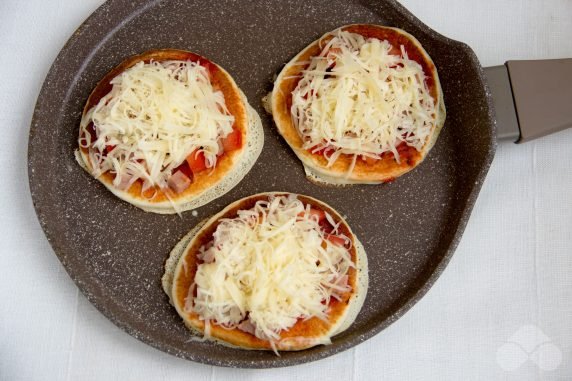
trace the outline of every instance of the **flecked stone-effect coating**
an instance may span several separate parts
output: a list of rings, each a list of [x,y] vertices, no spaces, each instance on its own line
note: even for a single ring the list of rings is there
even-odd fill
[[[458,243],[495,151],[495,122],[490,97],[478,60],[467,45],[445,38],[428,28],[393,0],[361,1],[329,0],[254,1],[216,0],[207,7],[197,1],[109,0],[84,22],[64,47],[49,72],[36,105],[29,138],[29,173],[33,202],[41,224],[55,252],[82,292],[110,320],[138,339],[168,353],[199,362],[221,366],[258,368],[287,366],[321,359],[349,348],[373,336],[401,316],[422,297],[444,269]],[[298,352],[284,352],[279,358],[271,352],[246,351],[194,340],[162,292],[160,281],[164,262],[177,241],[196,224],[238,198],[265,191],[282,191],[306,194],[327,202],[345,216],[368,253],[370,286],[365,305],[352,327],[333,339],[333,344]],[[227,69],[262,117],[265,130],[265,147],[253,169],[233,191],[183,217],[146,213],[116,198],[76,164],[73,157],[82,107],[98,80],[128,56],[161,47],[189,50],[205,56]],[[418,168],[390,184],[379,186],[362,185],[338,188],[320,187],[306,180],[302,165],[277,133],[271,119],[264,111],[260,100],[271,88],[274,74],[303,48],[329,30],[350,23],[374,23],[402,28],[417,37],[436,63],[442,84],[448,114],[444,129],[429,156]]]

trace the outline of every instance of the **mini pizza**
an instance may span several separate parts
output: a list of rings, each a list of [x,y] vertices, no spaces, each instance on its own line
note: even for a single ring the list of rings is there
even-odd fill
[[[279,132],[302,162],[309,179],[326,184],[345,184],[358,183],[373,184],[390,181],[416,167],[426,156],[434,144],[445,120],[445,109],[441,87],[434,63],[418,41],[404,30],[374,25],[359,24],[346,26],[326,34],[303,50],[286,65],[276,79],[273,90],[264,101],[267,110],[271,112]]]
[[[330,343],[331,337],[347,329],[355,320],[364,302],[368,285],[367,258],[363,247],[342,217],[333,209],[324,203],[306,196],[286,193],[264,193],[242,199],[231,204],[214,216],[196,227],[175,246],[166,264],[162,284],[165,292],[188,328],[206,338],[229,346],[255,350],[294,351]]]
[[[263,132],[260,119],[232,78],[224,69],[205,58],[190,52],[175,50],[155,50],[129,58],[106,75],[96,86],[85,105],[79,129],[79,146],[75,157],[82,167],[118,197],[146,211],[165,214],[179,212],[199,207],[224,194],[234,187],[249,171],[260,154],[263,143]]]

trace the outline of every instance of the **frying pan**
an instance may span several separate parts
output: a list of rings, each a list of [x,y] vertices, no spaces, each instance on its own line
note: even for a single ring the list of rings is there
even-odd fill
[[[395,1],[291,0],[287,2],[263,0],[242,3],[229,0],[213,0],[207,8],[199,1],[110,0],[94,12],[77,30],[58,55],[44,83],[35,108],[29,139],[28,173],[33,202],[42,227],[58,258],[84,295],[110,320],[133,336],[154,347],[182,358],[214,365],[257,368],[287,366],[312,361],[335,354],[368,339],[398,319],[423,296],[445,268],[458,243],[495,152],[496,131],[492,97],[477,58],[467,45],[447,38],[431,30]],[[246,351],[193,341],[159,287],[165,259],[173,246],[194,225],[236,199],[264,191],[286,191],[306,194],[325,201],[344,215],[368,251],[370,287],[364,307],[352,327],[334,338],[332,345],[277,356],[269,352]],[[186,49],[205,55],[229,71],[262,117],[265,130],[265,147],[255,167],[236,188],[222,197],[182,217],[148,214],[116,198],[75,163],[73,156],[82,108],[96,82],[125,58],[143,51],[160,48]],[[439,72],[448,113],[446,125],[430,155],[418,168],[393,183],[380,186],[354,186],[346,188],[318,187],[305,179],[302,166],[277,133],[270,117],[264,113],[259,100],[271,89],[273,75],[300,50],[327,31],[349,23],[372,23],[402,28],[417,37],[434,60]],[[517,91],[510,64],[490,71],[504,118],[513,124],[502,135],[515,139],[535,137],[523,126],[525,106],[515,100],[525,92]],[[565,125],[557,121],[542,135]]]

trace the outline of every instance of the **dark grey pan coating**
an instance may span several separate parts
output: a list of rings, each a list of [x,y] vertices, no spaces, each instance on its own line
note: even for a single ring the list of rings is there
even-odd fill
[[[317,360],[349,348],[371,337],[400,317],[421,298],[443,270],[455,250],[494,154],[495,138],[493,113],[480,65],[470,47],[436,34],[394,1],[297,0],[281,1],[174,1],[112,0],[103,5],[74,34],[54,62],[38,98],[29,138],[29,177],[33,201],[41,224],[55,252],[78,287],[103,314],[131,335],[159,349],[183,358],[214,365],[257,368],[286,366]],[[369,260],[370,287],[364,307],[354,325],[333,340],[333,344],[299,352],[284,353],[278,358],[273,353],[231,349],[218,345],[189,341],[190,335],[167,300],[160,286],[163,264],[169,252],[179,239],[199,221],[239,198],[262,191],[285,191],[306,194],[325,201],[347,217],[348,222],[365,246]],[[237,187],[223,197],[197,210],[197,217],[188,211],[181,217],[146,213],[118,199],[80,168],[73,156],[82,108],[93,87],[109,70],[131,55],[158,48],[186,49],[205,56],[224,67],[233,77],[262,117],[265,130],[265,147],[255,167]],[[447,120],[437,144],[419,167],[389,185],[340,188],[319,187],[306,180],[301,164],[275,130],[271,117],[264,113],[260,100],[271,88],[273,77],[296,53],[326,32],[349,23],[373,23],[403,28],[418,38],[435,62],[441,79],[447,110]]]

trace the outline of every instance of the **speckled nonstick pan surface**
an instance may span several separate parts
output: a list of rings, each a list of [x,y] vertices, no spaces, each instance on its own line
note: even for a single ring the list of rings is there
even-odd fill
[[[91,15],[65,45],[50,70],[37,101],[29,137],[29,177],[33,201],[40,222],[56,254],[83,293],[108,318],[131,335],[154,347],[177,356],[204,363],[224,366],[257,368],[286,366],[317,360],[345,350],[375,335],[401,316],[421,298],[443,270],[457,245],[493,156],[495,147],[494,119],[481,68],[473,52],[466,45],[446,38],[431,30],[394,1],[293,0],[248,2],[221,0],[206,3],[198,1],[173,1],[111,0]],[[327,202],[343,214],[365,247],[369,258],[370,287],[365,304],[355,324],[345,332],[334,338],[332,344],[298,352],[283,352],[279,358],[272,353],[232,349],[210,343],[194,342],[160,287],[163,264],[169,252],[182,236],[200,220],[217,212],[232,201],[262,191],[286,191],[306,194]],[[197,217],[186,211],[183,217],[146,213],[118,199],[80,168],[73,156],[82,108],[94,86],[109,70],[131,55],[158,48],[186,49],[205,56],[224,67],[233,77],[262,117],[266,139],[264,149],[254,168],[238,186],[223,197],[197,210]],[[264,113],[259,99],[271,88],[273,77],[290,58],[325,32],[349,23],[373,23],[403,28],[418,38],[434,60],[440,75],[447,108],[447,122],[436,145],[427,158],[418,168],[393,183],[379,186],[355,186],[344,188],[328,188],[317,186],[306,180],[301,164],[275,130],[271,117]]]

